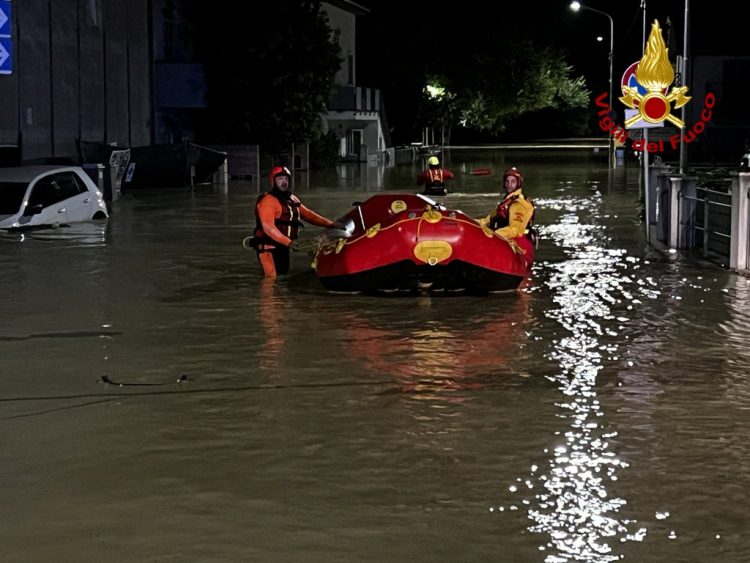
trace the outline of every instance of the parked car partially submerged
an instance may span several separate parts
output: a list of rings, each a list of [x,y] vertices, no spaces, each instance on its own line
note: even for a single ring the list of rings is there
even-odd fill
[[[79,166],[34,165],[8,168],[0,168],[0,229],[9,229],[48,225],[52,226],[108,218],[108,213],[102,194],[94,183]]]

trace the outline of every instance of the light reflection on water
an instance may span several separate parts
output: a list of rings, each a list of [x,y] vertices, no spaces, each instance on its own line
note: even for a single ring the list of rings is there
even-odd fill
[[[56,248],[64,247],[91,246],[105,246],[108,221],[89,221],[91,222],[76,223],[55,227],[45,227],[16,230],[0,231],[0,240],[7,242],[15,242],[38,241],[54,243]]]
[[[335,349],[333,362],[351,364],[358,374],[368,374],[380,378],[387,387],[420,399],[441,398],[459,391],[476,390],[511,377],[527,377],[528,364],[527,337],[530,326],[534,321],[530,307],[533,296],[526,292],[479,297],[459,296],[452,297],[424,295],[418,296],[384,297],[326,294],[311,277],[300,276],[297,287],[290,289],[274,283],[262,283],[258,309],[266,344],[259,358],[261,368],[272,378],[282,373],[279,363],[280,352],[285,346],[286,334],[276,320],[290,314],[287,290],[311,292],[310,307],[324,307],[323,311],[306,311],[307,304],[297,304],[297,312],[302,316],[319,317],[324,325],[322,329]],[[504,344],[511,342],[514,346],[510,351]]]
[[[741,409],[745,409],[750,400],[750,385],[748,385],[747,371],[750,364],[750,350],[747,345],[750,340],[750,279],[743,277],[734,277],[730,286],[724,290],[729,311],[729,318],[719,326],[719,332],[718,344],[724,349],[721,358],[726,364],[726,381],[722,398],[729,404],[735,405]]]
[[[619,344],[614,341],[627,318],[612,310],[615,305],[623,302],[640,303],[632,294],[642,295],[641,289],[628,275],[628,270],[639,267],[636,259],[628,257],[625,250],[613,248],[603,225],[597,224],[602,198],[598,194],[588,198],[563,198],[553,203],[566,211],[558,223],[542,227],[542,234],[564,250],[565,260],[542,265],[548,270],[544,282],[553,295],[555,307],[548,310],[545,315],[558,323],[566,332],[552,342],[547,357],[558,362],[560,372],[547,377],[558,385],[563,398],[556,404],[561,410],[560,416],[567,424],[567,430],[557,432],[560,440],[544,451],[549,458],[547,468],[532,466],[525,490],[535,491],[533,497],[522,500],[533,523],[529,531],[546,534],[548,539],[539,549],[547,552],[546,560],[550,562],[573,560],[594,561],[613,561],[620,558],[611,543],[615,541],[642,540],[647,531],[623,513],[627,500],[609,492],[608,487],[628,465],[610,447],[611,439],[618,435],[603,422],[605,414],[597,397],[597,379],[603,368],[603,360],[617,360]],[[655,292],[654,288],[644,288],[646,292]]]

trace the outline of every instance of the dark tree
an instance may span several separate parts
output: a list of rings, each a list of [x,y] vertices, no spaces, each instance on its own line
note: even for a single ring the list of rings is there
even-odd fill
[[[559,53],[548,47],[541,48],[529,41],[517,42],[497,41],[491,50],[473,53],[452,65],[446,66],[444,74],[436,80],[445,86],[452,99],[449,115],[444,108],[441,113],[451,121],[485,132],[496,134],[504,132],[510,123],[522,116],[542,110],[554,110],[560,112],[586,107],[590,99],[582,78],[572,78],[572,69],[561,57]],[[423,107],[432,105],[427,94]]]
[[[338,39],[332,32],[318,2],[303,0],[277,0],[273,2],[251,2],[252,10],[235,2],[221,3],[224,9],[203,8],[196,15],[199,55],[205,65],[207,86],[207,113],[202,129],[203,136],[216,143],[259,143],[272,151],[288,147],[290,143],[310,141],[320,135],[320,121],[330,95],[334,77],[341,63]]]

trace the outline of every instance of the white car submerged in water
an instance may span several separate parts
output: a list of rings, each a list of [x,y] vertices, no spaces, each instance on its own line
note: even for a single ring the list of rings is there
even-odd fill
[[[0,168],[0,229],[12,229],[47,225],[52,226],[108,218],[108,213],[102,194],[94,183],[79,166],[40,165],[7,168]]]

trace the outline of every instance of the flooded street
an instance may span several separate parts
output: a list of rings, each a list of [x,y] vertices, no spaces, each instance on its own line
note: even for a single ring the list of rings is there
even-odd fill
[[[613,185],[607,183],[606,156],[577,151],[503,152],[489,150],[453,151],[444,163],[457,175],[444,202],[474,216],[487,215],[497,204],[501,170],[515,164],[526,174],[527,194],[535,199],[541,240],[533,275],[522,292],[513,295],[378,297],[326,293],[309,267],[309,255],[294,253],[290,275],[264,284],[255,255],[240,245],[254,224],[255,185],[234,181],[226,193],[217,188],[131,193],[115,203],[109,222],[18,233],[1,233],[0,424],[0,542],[3,561],[547,561],[745,561],[750,550],[746,509],[750,499],[750,451],[746,431],[750,418],[750,280],[713,265],[655,251],[646,245],[638,211],[637,168],[617,171]],[[333,219],[381,189],[415,191],[416,163],[390,169],[359,167],[313,173],[295,189],[305,205]],[[469,175],[477,167],[492,167],[492,176]],[[302,238],[313,238],[321,230],[308,226]]]

